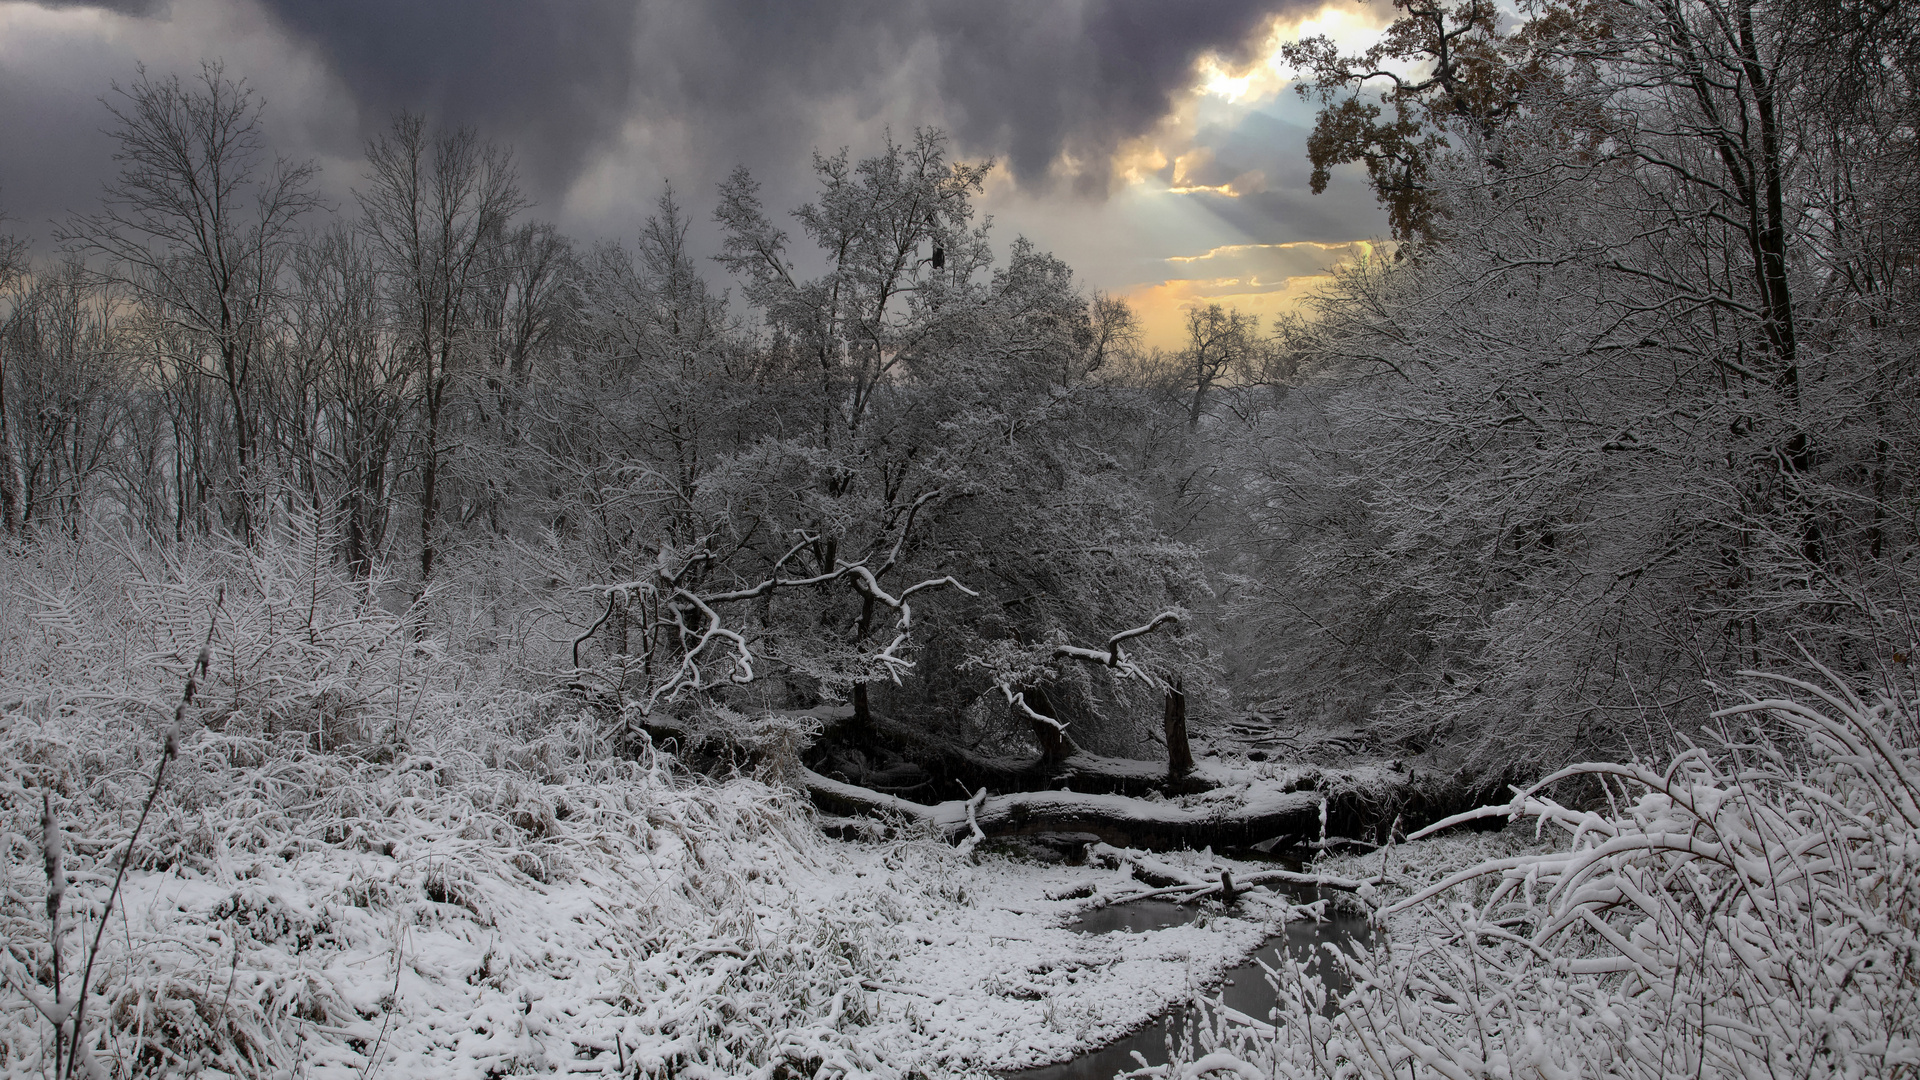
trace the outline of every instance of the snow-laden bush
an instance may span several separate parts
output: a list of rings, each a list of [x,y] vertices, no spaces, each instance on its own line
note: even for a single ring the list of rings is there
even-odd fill
[[[420,607],[398,601],[383,581],[351,578],[330,562],[331,539],[309,516],[278,523],[273,536],[252,547],[220,540],[161,549],[121,545],[44,542],[0,560],[0,704],[51,709],[104,707],[142,732],[169,718],[186,667],[203,643],[210,643],[210,667],[196,719],[209,730],[260,751],[336,751],[383,759],[434,743],[442,719],[492,710],[482,727],[532,713],[531,703],[491,680],[479,685],[469,664],[446,662],[448,650],[422,621]]]
[[[1828,676],[1829,689],[1800,679],[1759,675],[1772,693],[1717,713],[1726,726],[1716,748],[1686,747],[1661,771],[1640,765],[1585,764],[1563,769],[1505,805],[1461,816],[1525,816],[1563,833],[1559,849],[1489,860],[1439,880],[1385,908],[1379,944],[1341,954],[1351,988],[1332,994],[1297,961],[1270,973],[1278,994],[1272,1027],[1235,1021],[1216,1008],[1171,1066],[1142,1072],[1190,1079],[1212,1072],[1260,1076],[1499,1077],[1910,1077],[1920,1074],[1920,770],[1913,701],[1865,701]],[[1577,812],[1539,793],[1552,782],[1582,777],[1609,792],[1610,812]]]

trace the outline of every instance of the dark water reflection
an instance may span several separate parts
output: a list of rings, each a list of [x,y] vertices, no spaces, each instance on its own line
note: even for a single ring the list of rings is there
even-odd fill
[[[1147,899],[1123,904],[1109,905],[1087,912],[1068,927],[1086,934],[1101,934],[1111,932],[1137,933],[1183,925],[1195,921],[1200,909],[1195,906],[1184,906],[1165,900]]]
[[[1247,962],[1229,971],[1223,984],[1207,994],[1211,1000],[1217,992],[1230,1008],[1265,1022],[1275,1002],[1275,994],[1257,960],[1276,967],[1284,953],[1296,958],[1311,957],[1308,971],[1325,981],[1331,999],[1346,988],[1345,979],[1321,945],[1370,940],[1366,919],[1336,915],[1322,922],[1302,920],[1289,923],[1283,932],[1268,939]],[[1110,1080],[1117,1073],[1139,1068],[1132,1052],[1138,1051],[1151,1065],[1168,1062],[1167,1036],[1169,1029],[1178,1030],[1185,1021],[1185,1006],[1180,1004],[1123,1038],[1068,1062],[1001,1074],[1007,1080]],[[1201,914],[1201,910],[1155,899],[1098,909],[1082,917],[1071,928],[1091,933],[1142,932],[1190,923]],[[1316,890],[1306,890],[1294,899],[1302,904],[1318,898]]]

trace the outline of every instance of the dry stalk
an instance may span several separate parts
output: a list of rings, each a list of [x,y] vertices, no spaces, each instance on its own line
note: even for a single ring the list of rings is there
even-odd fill
[[[60,1018],[48,1016],[55,1024],[55,1076],[71,1078],[84,1065],[88,1080],[105,1080],[105,1072],[84,1044],[87,992],[110,918],[139,837],[162,790],[168,766],[179,754],[179,734],[199,687],[199,680],[209,669],[211,644],[218,612],[209,621],[208,635],[189,672],[171,721],[164,732],[163,751],[141,814],[122,854],[90,946],[72,1007],[71,1030],[64,1066],[61,1062],[62,1023],[66,1013],[60,1001],[59,910],[66,883],[60,867],[60,832],[52,810],[50,795],[46,797],[43,820],[49,888],[47,905],[54,955],[55,1009]],[[224,586],[216,599],[216,609],[224,602]]]

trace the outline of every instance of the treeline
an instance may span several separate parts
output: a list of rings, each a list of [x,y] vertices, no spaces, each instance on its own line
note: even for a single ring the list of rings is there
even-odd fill
[[[1479,776],[1518,776],[1584,757],[1660,752],[1675,732],[1694,733],[1721,686],[1743,667],[1794,672],[1818,661],[1860,685],[1912,696],[1920,572],[1920,305],[1920,22],[1910,6],[1831,0],[1597,0],[1530,7],[1517,27],[1494,4],[1399,1],[1401,17],[1369,54],[1345,57],[1324,39],[1291,48],[1325,105],[1308,147],[1317,167],[1364,162],[1401,242],[1392,256],[1351,268],[1281,338],[1305,377],[1254,421],[1220,460],[1245,553],[1237,560],[1271,695],[1296,707],[1369,720],[1411,748],[1458,752]]]

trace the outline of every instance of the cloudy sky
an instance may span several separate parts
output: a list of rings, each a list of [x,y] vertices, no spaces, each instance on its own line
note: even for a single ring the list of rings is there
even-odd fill
[[[1346,169],[1323,196],[1308,193],[1304,141],[1313,110],[1292,93],[1274,52],[1279,41],[1321,31],[1355,44],[1384,22],[1384,5],[1319,0],[634,0],[127,0],[84,4],[0,0],[0,209],[47,254],[52,221],[88,207],[113,167],[101,99],[144,63],[152,74],[191,73],[213,58],[265,96],[269,137],[278,152],[319,162],[326,193],[348,208],[367,137],[405,108],[512,145],[536,212],[580,239],[631,239],[667,181],[701,223],[694,240],[712,251],[718,239],[704,222],[717,181],[743,163],[761,179],[769,208],[794,208],[809,197],[811,151],[872,152],[889,128],[903,138],[919,125],[946,129],[959,156],[998,161],[980,210],[993,215],[996,247],[1022,234],[1070,262],[1085,287],[1128,296],[1143,313],[1153,343],[1175,346],[1183,306],[1215,298],[1267,316],[1290,305],[1325,267],[1386,230],[1361,173]]]

